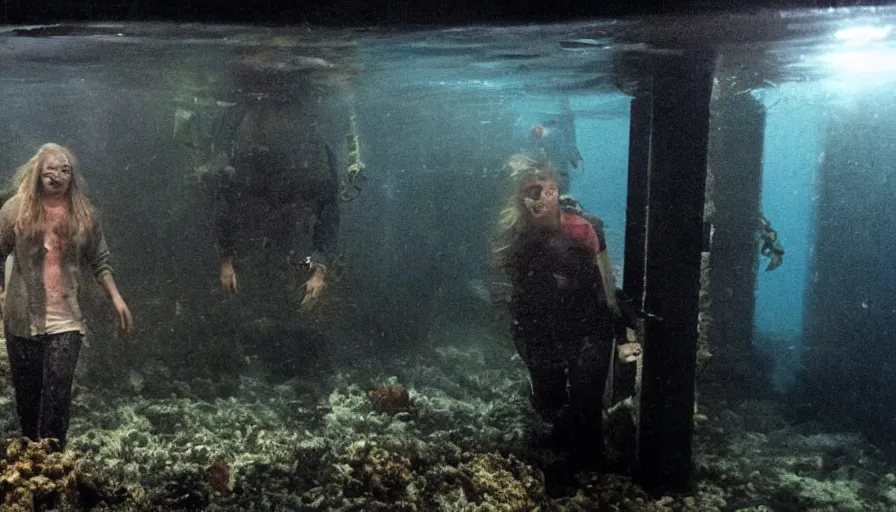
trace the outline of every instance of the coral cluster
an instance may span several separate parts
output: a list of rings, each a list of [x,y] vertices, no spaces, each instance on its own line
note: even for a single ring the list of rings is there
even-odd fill
[[[580,489],[575,495],[558,499],[557,504],[560,510],[571,511],[611,510],[621,512],[706,512],[714,509],[708,508],[701,504],[693,497],[678,497],[666,496],[657,500],[633,483],[630,478],[612,474],[596,474],[580,475],[579,482]]]
[[[406,412],[410,410],[410,400],[408,392],[402,384],[392,384],[376,387],[368,392],[373,408],[378,412],[394,415],[400,412]]]
[[[354,497],[366,495],[379,502],[388,503],[412,502],[415,493],[412,488],[415,476],[411,460],[406,456],[379,447],[376,442],[369,442],[361,441],[351,445],[348,450],[349,456],[347,464],[344,468],[345,486],[347,496]]]
[[[35,442],[23,437],[13,437],[6,440],[3,449],[3,456],[0,460],[0,500],[3,512],[30,512],[46,510],[79,510],[112,507],[116,510],[141,510],[141,489],[137,485],[129,489],[124,486],[114,486],[107,479],[84,472],[73,451],[63,451],[56,439],[45,439]]]
[[[474,503],[489,503],[498,510],[534,510],[545,503],[545,481],[542,473],[512,456],[505,458],[493,453],[478,453],[470,455],[458,465],[458,473],[468,480],[461,486],[469,493],[468,499]]]
[[[2,497],[3,510],[11,512],[28,512],[64,505],[75,505],[79,503],[77,476],[74,457],[71,453],[63,453],[55,440],[45,439],[35,443],[26,438],[18,437],[6,440],[3,452],[3,457],[0,461],[0,497]]]

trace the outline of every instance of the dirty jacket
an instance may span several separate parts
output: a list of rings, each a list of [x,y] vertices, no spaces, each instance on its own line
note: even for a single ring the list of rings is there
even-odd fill
[[[0,207],[0,261],[5,261],[8,255],[14,256],[9,282],[3,283],[6,296],[3,305],[3,318],[5,331],[9,335],[26,338],[45,333],[46,301],[43,278],[44,261],[47,252],[42,234],[32,237],[17,236],[14,229],[15,212],[22,200],[17,195]],[[80,246],[71,245],[63,260],[62,277],[65,297],[75,319],[84,325],[84,316],[81,306],[85,292],[86,276],[91,275],[98,280],[112,271],[109,261],[109,250],[98,219],[96,219],[93,233],[86,242]]]

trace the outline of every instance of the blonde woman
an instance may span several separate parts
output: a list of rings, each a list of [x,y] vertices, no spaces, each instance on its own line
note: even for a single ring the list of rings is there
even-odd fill
[[[95,278],[107,292],[119,316],[119,330],[122,335],[130,335],[134,329],[131,314],[117,288],[108,262],[109,252],[96,212],[82,191],[83,182],[74,157],[69,149],[54,143],[46,143],[18,171],[15,178],[16,194],[0,208],[0,260],[11,258],[4,285],[3,319],[22,435],[32,439],[57,438],[64,445],[69,424],[73,376],[86,326],[82,310],[82,297],[88,276]]]
[[[562,211],[556,172],[552,163],[540,155],[516,155],[508,163],[517,186],[501,216],[500,225],[501,246],[496,251],[500,264],[508,274],[512,285],[511,308],[513,319],[513,336],[517,349],[529,372],[533,405],[543,418],[554,426],[555,439],[566,444],[573,464],[599,465],[603,458],[602,413],[602,395],[611,359],[615,315],[618,310],[604,242],[589,221],[583,215]]]

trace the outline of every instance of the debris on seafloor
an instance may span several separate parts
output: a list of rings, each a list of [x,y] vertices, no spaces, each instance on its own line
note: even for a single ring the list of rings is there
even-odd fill
[[[211,488],[222,495],[230,495],[233,491],[233,477],[230,465],[224,458],[218,458],[212,462],[206,471],[206,480]]]
[[[410,398],[407,390],[402,384],[392,384],[377,387],[367,392],[375,411],[392,415],[402,412],[406,412],[410,410]]]

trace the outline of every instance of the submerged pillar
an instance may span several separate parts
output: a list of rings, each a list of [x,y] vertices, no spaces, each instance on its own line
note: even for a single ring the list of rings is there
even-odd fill
[[[706,219],[712,230],[712,241],[709,259],[709,296],[707,342],[705,349],[713,354],[700,385],[717,388],[718,394],[735,400],[755,396],[769,389],[769,371],[760,367],[753,343],[759,243],[757,233],[760,219],[764,138],[766,116],[764,106],[751,95],[742,93],[744,84],[725,82],[717,86],[710,122],[712,137],[709,143]]]
[[[656,56],[649,69],[650,87],[649,96],[634,103],[632,113],[633,133],[650,134],[633,142],[631,149],[647,162],[646,169],[633,168],[629,172],[642,175],[630,179],[630,200],[644,203],[643,209],[632,211],[630,216],[644,219],[643,295],[645,314],[643,367],[638,434],[637,481],[652,493],[688,490],[691,484],[695,364],[698,332],[697,325],[706,177],[709,108],[715,59],[711,52],[690,52],[677,55]],[[627,233],[627,243],[637,240],[639,233]],[[626,278],[635,281],[634,268],[627,268]],[[634,219],[628,227],[638,227]],[[638,283],[626,282],[630,289]]]
[[[801,377],[806,415],[824,414],[827,421],[840,421],[857,426],[870,441],[892,458],[896,458],[896,407],[892,406],[896,388],[896,297],[896,272],[894,268],[893,241],[896,230],[896,173],[892,164],[896,159],[896,126],[891,122],[896,113],[890,88],[872,89],[834,107],[827,119],[823,157],[817,181],[816,230],[806,301],[804,366],[807,370]]]

